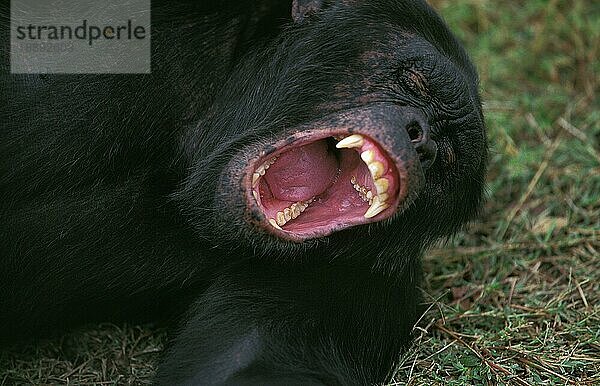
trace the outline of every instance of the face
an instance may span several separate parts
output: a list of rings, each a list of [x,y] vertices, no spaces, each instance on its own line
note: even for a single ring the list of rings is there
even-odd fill
[[[310,20],[285,31],[276,43],[250,55],[238,69],[217,100],[216,107],[202,126],[213,129],[202,138],[214,150],[201,161],[197,160],[195,172],[189,179],[184,192],[204,190],[207,198],[212,198],[211,223],[196,219],[199,228],[210,227],[216,230],[222,243],[244,245],[271,251],[304,251],[320,244],[346,251],[361,238],[364,248],[373,249],[383,245],[419,249],[438,238],[452,234],[476,212],[481,202],[485,169],[486,143],[475,72],[465,53],[435,14],[423,4],[414,2],[381,1],[374,4],[342,4],[325,9]],[[203,204],[191,198],[189,205],[191,211]],[[210,176],[206,168],[220,169],[217,176]],[[420,19],[428,20],[415,26],[413,22]],[[196,217],[207,214],[196,211]]]

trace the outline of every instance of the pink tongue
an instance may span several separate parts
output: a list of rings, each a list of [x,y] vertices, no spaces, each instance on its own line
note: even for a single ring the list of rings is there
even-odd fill
[[[296,202],[310,199],[326,190],[332,184],[338,168],[338,163],[334,154],[327,152],[327,141],[317,141],[310,144],[292,149],[280,155],[276,162],[268,170],[264,177],[274,197],[279,200]]]

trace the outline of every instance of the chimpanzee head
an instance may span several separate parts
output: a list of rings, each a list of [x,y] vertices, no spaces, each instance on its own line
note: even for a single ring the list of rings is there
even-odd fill
[[[383,250],[417,252],[437,238],[451,235],[476,213],[482,201],[487,148],[476,73],[465,52],[441,20],[423,0],[363,0],[331,2],[295,0],[292,7],[293,20],[275,38],[249,49],[217,96],[212,109],[186,140],[192,171],[180,193],[186,211],[200,232],[224,247],[244,246],[285,256],[295,256],[297,251],[307,252],[316,246],[333,251],[331,256],[376,254]]]

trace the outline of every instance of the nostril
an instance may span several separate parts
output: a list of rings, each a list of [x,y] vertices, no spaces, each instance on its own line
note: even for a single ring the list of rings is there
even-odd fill
[[[406,129],[410,139],[413,142],[420,142],[422,139],[423,135],[423,131],[419,123],[417,122],[413,122],[408,125]]]
[[[406,130],[410,139],[414,146],[420,158],[422,167],[425,169],[429,168],[435,160],[437,152],[437,143],[430,137],[429,126],[423,125],[417,121],[412,121],[406,126]]]

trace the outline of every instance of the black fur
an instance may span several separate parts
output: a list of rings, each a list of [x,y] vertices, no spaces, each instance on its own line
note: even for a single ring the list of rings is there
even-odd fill
[[[157,384],[303,385],[308,384],[346,385],[384,382],[401,352],[410,342],[411,329],[418,316],[419,256],[436,240],[450,236],[475,215],[481,203],[487,150],[476,73],[466,54],[437,15],[421,0],[316,1],[293,22],[292,2],[264,1],[225,1],[218,3],[153,1],[152,20],[153,61],[151,75],[13,75],[9,73],[7,5],[0,5],[1,58],[0,131],[0,339],[5,343],[32,336],[42,336],[87,321],[111,318],[142,320],[168,318],[184,312],[157,373]],[[237,171],[256,150],[276,141],[287,130],[346,110],[369,105],[391,105],[418,111],[429,124],[438,151],[434,162],[425,169],[425,185],[413,194],[411,204],[391,220],[341,231],[323,239],[296,244],[269,236],[245,220]]]

